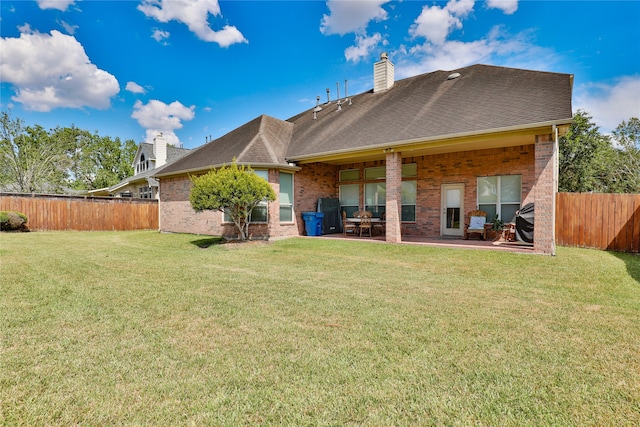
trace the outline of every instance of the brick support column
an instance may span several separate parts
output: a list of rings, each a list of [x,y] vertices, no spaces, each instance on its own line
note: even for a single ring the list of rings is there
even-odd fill
[[[390,243],[401,243],[401,194],[402,172],[402,160],[401,153],[395,152],[387,152],[386,157],[386,241]]]
[[[534,202],[535,206],[534,231],[534,251],[542,253],[555,255],[556,251],[555,238],[555,217],[557,182],[557,159],[555,141],[552,135],[537,135],[535,139],[535,177],[536,177]]]
[[[280,235],[280,185],[279,183],[280,175],[278,170],[269,169],[268,174],[268,181],[272,187],[276,195],[275,201],[269,202],[268,205],[268,219],[267,236],[268,238],[277,237]]]

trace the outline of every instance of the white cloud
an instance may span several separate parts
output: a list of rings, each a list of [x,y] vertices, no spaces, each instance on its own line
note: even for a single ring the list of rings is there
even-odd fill
[[[437,6],[424,6],[420,15],[416,19],[409,32],[414,38],[420,37],[424,37],[427,41],[437,45],[443,44],[452,30],[462,28],[462,18],[466,17],[472,10],[475,2],[472,0],[451,0],[443,7]]]
[[[166,23],[173,20],[183,23],[202,40],[209,42],[214,42],[223,47],[227,47],[233,44],[240,43],[246,43],[247,41],[240,31],[235,26],[225,25],[221,30],[215,31],[210,28],[208,20],[209,14],[216,16],[221,16],[220,8],[217,0],[144,0],[137,8],[147,16],[155,19],[160,22]]]
[[[39,4],[40,9],[55,9],[65,11],[70,5],[74,4],[74,0],[37,0],[38,6]]]
[[[69,35],[74,35],[76,30],[80,27],[77,25],[72,25],[66,22],[61,20],[62,21],[58,21],[58,22],[65,30]]]
[[[196,106],[187,107],[177,101],[167,104],[158,100],[151,100],[146,105],[139,101],[134,104],[134,111],[130,117],[136,119],[141,126],[146,129],[146,141],[151,142],[158,133],[162,132],[168,143],[175,145],[181,145],[179,139],[173,130],[182,128],[182,121],[187,121],[192,120],[195,116],[194,110]]]
[[[388,13],[380,6],[390,1],[388,0],[372,0],[368,1],[340,0],[327,0],[327,6],[329,9],[329,14],[323,15],[320,30],[323,34],[328,35],[336,34],[340,35],[344,35],[348,33],[361,33],[365,31],[368,24],[371,20],[382,21],[388,19]]]
[[[128,81],[130,82],[127,82],[126,87],[125,89],[130,92],[139,94],[143,94],[146,92],[144,88],[138,84],[132,81]]]
[[[60,107],[75,108],[89,107],[103,109],[110,107],[110,98],[119,92],[119,84],[114,76],[91,63],[82,46],[73,36],[65,35],[54,29],[49,35],[30,31],[28,26],[24,26],[19,38],[0,38],[0,74],[2,81],[14,84],[16,92],[12,100],[23,104],[26,109],[44,112]]]
[[[154,29],[152,36],[156,41],[161,42],[161,41],[170,37],[170,33],[168,31],[164,31],[159,29]]]
[[[601,132],[605,133],[609,133],[619,125],[623,120],[627,120],[633,117],[640,118],[640,75],[619,77],[615,82],[608,84],[602,83],[583,85],[575,90],[574,112],[581,108],[591,115],[595,124],[600,127]]]
[[[372,52],[378,45],[382,41],[382,36],[378,33],[377,33],[369,37],[367,36],[356,36],[356,45],[349,47],[345,50],[345,56],[348,61],[353,61],[354,63],[358,63],[362,57],[370,57]]]
[[[516,34],[507,33],[501,26],[495,26],[483,39],[467,42],[448,40],[439,45],[435,45],[428,43],[414,46],[409,49],[394,53],[395,57],[400,59],[396,65],[396,76],[400,78],[407,77],[436,70],[452,70],[478,63],[490,64],[529,69],[548,69],[556,60],[556,56],[551,50],[534,45],[531,41],[531,33],[526,31]]]
[[[518,8],[518,0],[487,0],[486,4],[488,8],[493,8],[502,10],[504,13],[509,15],[515,13]]]

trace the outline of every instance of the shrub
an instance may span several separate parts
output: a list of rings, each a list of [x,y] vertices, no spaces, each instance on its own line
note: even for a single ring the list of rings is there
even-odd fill
[[[27,225],[28,220],[27,216],[21,213],[12,211],[0,211],[0,231],[29,231]]]

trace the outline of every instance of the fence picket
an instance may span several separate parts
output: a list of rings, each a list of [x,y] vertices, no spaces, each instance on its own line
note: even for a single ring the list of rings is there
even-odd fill
[[[556,240],[559,245],[566,246],[586,247],[605,250],[632,252],[636,253],[640,252],[640,194],[601,194],[579,193],[558,193],[556,200]]]
[[[135,199],[54,195],[0,193],[0,210],[21,212],[28,217],[28,227],[32,230],[68,230],[81,231],[124,230],[157,230],[159,226],[158,201],[150,199]]]

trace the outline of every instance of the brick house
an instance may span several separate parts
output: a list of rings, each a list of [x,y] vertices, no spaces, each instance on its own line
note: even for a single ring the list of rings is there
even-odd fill
[[[557,189],[557,141],[571,123],[572,75],[481,65],[475,65],[453,71],[437,71],[395,81],[393,65],[384,53],[374,65],[374,89],[355,95],[326,101],[285,121],[263,115],[221,137],[198,148],[154,175],[160,182],[160,231],[235,236],[235,231],[220,212],[194,212],[189,203],[190,177],[229,163],[235,158],[238,164],[247,164],[271,183],[279,199],[263,206],[249,229],[254,238],[278,238],[305,234],[301,212],[315,211],[319,198],[339,198],[341,209],[349,213],[363,209],[386,215],[386,241],[394,243],[402,242],[402,236],[462,236],[466,212],[479,208],[508,222],[518,208],[528,203],[535,203],[534,251],[555,254],[555,196]]]

